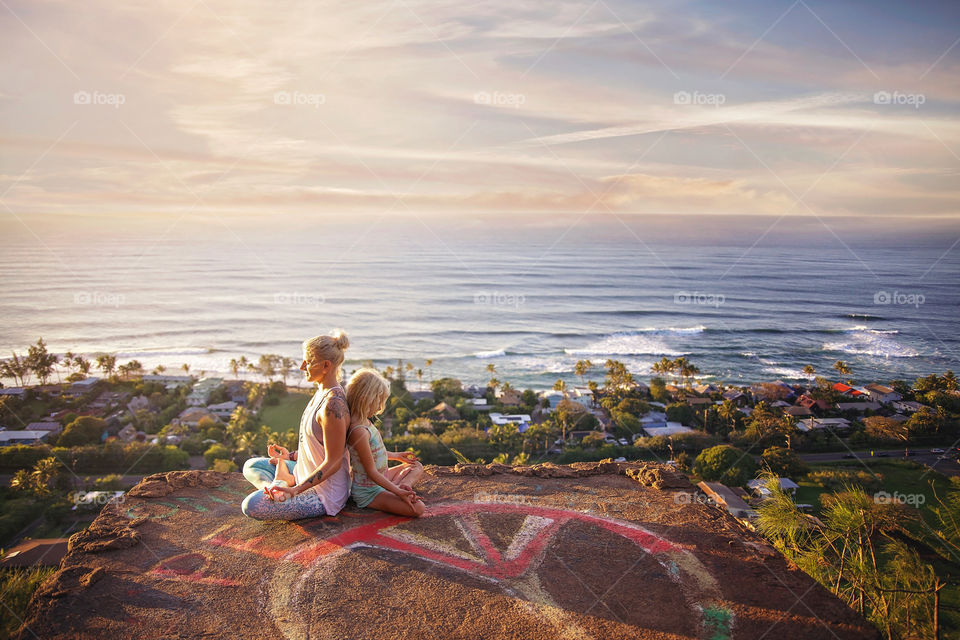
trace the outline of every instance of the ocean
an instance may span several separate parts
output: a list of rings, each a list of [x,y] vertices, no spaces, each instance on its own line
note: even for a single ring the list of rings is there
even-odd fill
[[[595,364],[587,379],[602,380],[605,360],[621,359],[640,380],[649,379],[653,361],[684,356],[700,368],[702,380],[743,384],[766,380],[803,381],[805,364],[830,377],[835,360],[847,361],[857,382],[905,379],[958,368],[960,314],[958,226],[947,224],[925,234],[908,225],[878,226],[871,221],[802,219],[549,215],[485,216],[349,215],[333,218],[209,215],[4,218],[0,224],[0,354],[22,353],[41,336],[52,352],[114,353],[120,362],[138,358],[148,370],[162,363],[172,374],[186,362],[192,373],[229,374],[229,360],[274,352],[299,360],[302,340],[339,326],[352,341],[345,368],[348,372],[369,359],[381,368],[402,360],[423,371],[422,382],[448,375],[477,385],[494,376],[519,388],[549,389],[557,379],[579,384],[573,365],[582,358]]]

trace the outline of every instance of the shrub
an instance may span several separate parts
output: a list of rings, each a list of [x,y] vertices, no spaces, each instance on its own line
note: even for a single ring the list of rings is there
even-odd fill
[[[752,457],[740,450],[729,445],[719,445],[705,450],[700,453],[694,463],[694,473],[703,479],[709,481],[718,481],[729,486],[742,486],[756,475],[757,466]]]

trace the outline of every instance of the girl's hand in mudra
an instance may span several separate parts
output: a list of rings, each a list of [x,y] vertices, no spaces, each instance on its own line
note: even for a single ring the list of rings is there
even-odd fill
[[[397,454],[395,459],[401,461],[405,463],[411,464],[418,461],[418,459],[416,455],[409,451],[405,451]]]

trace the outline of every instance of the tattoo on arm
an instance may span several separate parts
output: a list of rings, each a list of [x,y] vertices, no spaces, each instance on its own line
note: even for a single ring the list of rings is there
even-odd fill
[[[325,415],[331,415],[338,419],[342,419],[349,414],[346,402],[337,394],[330,398],[324,406]]]
[[[305,484],[312,486],[319,483],[322,479],[323,475],[322,470],[319,468],[316,470],[305,479]]]

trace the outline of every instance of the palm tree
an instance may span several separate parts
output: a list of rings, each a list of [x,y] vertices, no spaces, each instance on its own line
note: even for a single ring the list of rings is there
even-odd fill
[[[428,374],[432,382],[432,370],[431,368],[433,364],[433,360],[431,359],[426,359],[425,362],[425,366],[428,370]]]
[[[689,388],[692,377],[700,373],[699,368],[689,362],[686,357],[679,357],[674,363],[681,377],[685,382],[685,386]]]
[[[185,374],[189,374],[190,366],[189,364],[185,363],[181,364],[181,368],[184,372]]]
[[[593,366],[590,360],[579,360],[576,364],[574,370],[575,374],[579,376],[581,380],[581,384],[585,384],[584,379],[586,375]]]
[[[558,391],[563,392],[566,390],[566,384],[562,379],[558,379],[553,385],[553,389]]]
[[[844,362],[841,360],[839,360],[834,363],[833,367],[840,375],[844,375],[849,376],[851,372],[850,367]],[[848,379],[848,384],[852,385],[853,381],[852,379]]]
[[[286,382],[288,377],[290,373],[296,366],[296,362],[292,358],[284,356],[280,361],[280,366],[279,370],[283,380],[284,385],[286,386]]]
[[[243,354],[237,362],[238,368],[244,370],[248,370],[249,364],[248,359]]]
[[[116,367],[116,357],[108,354],[100,354],[96,358],[97,365],[106,375],[111,376]]]
[[[237,360],[234,358],[230,360],[229,367],[235,378],[237,376],[238,372],[240,366]]]
[[[666,375],[672,375],[676,368],[676,362],[664,357],[660,361],[656,362],[651,366],[651,370],[655,373]]]
[[[815,368],[811,365],[810,366],[809,364],[804,366],[802,370],[805,375],[812,377],[814,377],[816,372]]]

